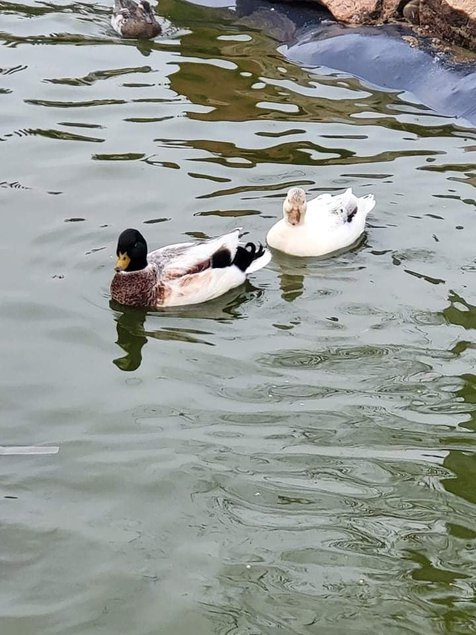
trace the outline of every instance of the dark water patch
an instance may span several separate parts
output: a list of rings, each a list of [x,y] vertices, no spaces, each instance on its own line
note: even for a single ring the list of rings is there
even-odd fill
[[[97,143],[103,143],[105,139],[89,136],[65,132],[65,131],[50,129],[48,130],[34,129],[27,132],[34,136],[38,136],[47,138],[55,140],[68,141],[77,141]]]
[[[465,300],[462,296],[451,290],[448,299],[450,303],[442,312],[445,319],[449,323],[459,325],[467,329],[471,329],[476,328],[476,306],[473,305]]]
[[[135,73],[149,73],[154,71],[150,66],[143,66],[141,67],[134,67],[115,69],[108,69],[91,72],[84,76],[79,78],[60,78],[44,79],[43,81],[47,83],[71,86],[90,86],[101,80],[105,80]]]
[[[152,83],[141,83],[137,82],[135,83],[129,82],[127,83],[123,83],[122,86],[126,88],[145,88],[152,87],[156,84]]]
[[[330,361],[335,362],[351,360],[360,360],[368,357],[372,358],[375,356],[379,358],[386,355],[390,352],[380,348],[360,347],[353,347],[349,348],[331,350],[320,353],[312,353],[309,351],[299,351],[280,352],[261,359],[263,363],[279,367],[290,367],[294,368],[317,367],[326,362]]]
[[[425,281],[435,285],[441,284],[445,284],[446,282],[445,280],[437,278],[424,274],[407,269],[404,269],[405,272],[419,279],[425,280]]]
[[[90,129],[104,129],[104,126],[102,124],[98,124],[82,122],[58,122],[58,125],[62,126],[71,127],[76,127]]]
[[[137,161],[142,159],[146,156],[142,153],[115,153],[113,154],[96,154],[92,155],[91,159],[98,161]]]
[[[0,74],[5,75],[11,75],[18,72],[23,72],[21,71],[27,70],[28,66],[24,65],[16,65],[16,66],[4,68],[0,68]]]
[[[110,38],[101,38],[93,36],[80,35],[68,33],[53,33],[48,35],[22,36],[16,36],[12,34],[2,34],[7,46],[14,49],[22,45],[26,46],[33,45],[60,45],[87,46],[110,45]]]
[[[150,165],[154,166],[158,166],[170,169],[179,170],[181,169],[181,166],[175,162],[171,161],[163,161],[158,158],[157,155],[152,155],[143,159],[144,162]]]
[[[364,173],[344,173],[343,172],[342,177],[356,178],[371,179],[389,179],[394,175],[390,174],[386,174]]]
[[[206,199],[218,197],[226,195],[234,195],[239,193],[243,195],[249,193],[255,196],[242,196],[246,200],[258,199],[258,191],[261,195],[274,196],[269,194],[269,192],[273,192],[279,190],[280,192],[279,196],[282,196],[281,191],[284,191],[290,187],[298,184],[304,186],[310,184],[308,182],[300,180],[298,181],[289,181],[284,183],[263,185],[264,184],[228,188],[228,189],[217,190],[212,192],[205,196],[199,197]],[[227,183],[232,179],[226,179]],[[278,193],[273,195],[278,197]]]
[[[188,172],[188,175],[193,178],[204,179],[220,183],[229,182],[232,180],[229,178],[221,177],[210,175],[191,172]]]
[[[156,123],[172,119],[174,118],[171,116],[166,116],[164,117],[132,117],[126,118],[123,120],[129,122],[134,123]]]
[[[372,163],[391,162],[406,157],[422,157],[443,154],[438,151],[428,151],[412,150],[395,152],[389,151],[367,156],[356,156],[353,152],[343,148],[325,148],[311,142],[283,144],[258,151],[238,147],[228,142],[212,143],[203,140],[183,144],[188,147],[215,155],[200,159],[190,159],[206,163],[212,163],[228,167],[246,167],[251,168],[263,163],[288,164],[306,166],[355,165],[366,163]],[[178,145],[177,141],[156,139],[163,145]],[[307,151],[311,151],[316,154],[316,158],[312,157]],[[319,158],[322,154],[327,156]],[[236,165],[234,161],[240,161]]]
[[[17,181],[9,182],[4,181],[0,182],[0,187],[3,188],[10,188],[18,190],[30,190],[31,188],[27,186],[23,185]]]
[[[26,99],[24,103],[38,106],[42,106],[50,108],[79,108],[114,105],[119,105],[127,103],[127,101],[122,99],[106,99],[90,100],[74,102],[44,100],[32,99]]]
[[[4,445],[60,445],[57,456],[4,456],[0,462],[1,496],[18,496],[17,500],[2,499],[5,577],[0,598],[2,629],[27,633],[88,632],[143,632],[206,635],[216,631],[262,633],[367,632],[384,633],[469,632],[472,627],[475,508],[473,474],[475,416],[472,271],[475,265],[473,234],[474,170],[467,168],[475,133],[452,120],[436,115],[409,95],[382,90],[325,68],[303,69],[279,53],[265,26],[238,24],[236,14],[168,0],[162,8],[178,30],[146,44],[123,40],[111,33],[108,23],[111,7],[90,2],[43,5],[27,1],[45,14],[28,17],[28,5],[7,4],[2,69],[24,64],[25,70],[2,76],[7,89],[1,122],[9,137],[2,169],[3,259],[13,264],[2,278],[0,400],[2,404]],[[160,222],[149,238],[151,247],[230,232],[241,213],[244,238],[262,241],[280,213],[287,188],[301,184],[310,197],[322,192],[371,191],[378,200],[362,243],[325,259],[298,259],[275,253],[269,266],[251,275],[248,282],[207,304],[154,311],[126,309],[108,301],[118,234],[124,227]],[[99,162],[85,143],[62,143],[30,134],[35,130],[61,130],[104,139]],[[448,282],[434,285],[404,272],[403,267]],[[63,192],[63,197],[45,197],[44,192]],[[143,77],[132,71],[150,66]],[[24,97],[46,106],[33,108]]]
[[[167,222],[171,220],[171,218],[165,217],[158,217],[160,218],[151,219],[143,221],[144,224],[155,224],[165,222]]]
[[[266,131],[258,132],[256,134],[257,136],[268,137],[272,138],[295,135],[300,134],[305,134],[305,130],[297,129],[290,129],[292,130],[287,130],[276,132],[264,132]]]
[[[261,213],[257,210],[211,210],[203,212],[197,212],[196,215],[199,216],[217,216],[226,218],[231,217],[237,217],[235,218],[257,215]]]

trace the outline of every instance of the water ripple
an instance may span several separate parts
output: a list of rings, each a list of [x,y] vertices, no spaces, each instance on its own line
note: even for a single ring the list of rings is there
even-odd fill
[[[474,272],[474,133],[424,108],[409,95],[382,91],[330,69],[303,70],[278,53],[271,31],[229,12],[172,0],[155,6],[165,32],[152,42],[124,41],[109,26],[110,5],[91,2],[25,2],[2,2],[1,124],[3,224],[2,331],[0,392],[3,446],[59,446],[55,455],[4,455],[0,463],[3,581],[0,602],[2,632],[55,634],[100,632],[276,634],[470,632],[474,631],[475,455],[475,303],[471,276]],[[281,216],[284,193],[292,186],[303,186],[310,196],[352,188],[360,194],[374,192],[377,202],[362,242],[330,258],[297,260],[274,252],[272,262],[242,286],[207,304],[157,311],[128,309],[108,301],[117,237],[125,227],[138,227],[152,247],[229,232],[240,221],[249,240],[264,241],[268,228]]]

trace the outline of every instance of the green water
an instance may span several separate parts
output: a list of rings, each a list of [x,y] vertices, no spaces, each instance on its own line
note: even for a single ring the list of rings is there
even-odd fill
[[[87,3],[1,2],[0,148],[1,260],[0,360],[1,445],[58,445],[59,454],[48,456],[0,456],[0,635],[78,634],[191,635],[476,633],[476,513],[475,238],[476,132],[430,112],[408,95],[380,92],[343,75],[302,71],[276,53],[276,43],[224,13],[164,0],[158,13],[167,21],[164,36],[151,43],[122,42],[109,30],[109,6]],[[122,310],[109,304],[108,293],[117,236],[128,225],[140,228],[152,248],[193,237],[213,236],[241,225],[258,241],[281,214],[282,197],[292,184],[315,193],[353,187],[358,194],[374,193],[377,200],[364,241],[355,249],[330,259],[302,261],[278,256],[246,285],[206,305],[160,313]]]

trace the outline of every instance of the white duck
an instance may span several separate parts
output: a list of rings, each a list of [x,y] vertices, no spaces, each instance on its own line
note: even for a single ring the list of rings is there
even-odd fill
[[[111,298],[123,305],[158,308],[201,303],[217,297],[243,283],[247,275],[264,267],[271,259],[271,253],[260,245],[249,242],[244,245],[239,244],[239,229],[218,237],[197,242],[174,244],[147,253],[147,244],[141,233],[135,229],[125,229],[119,237],[116,253],[117,259],[114,276],[111,283]]]
[[[288,193],[283,205],[283,219],[279,220],[269,231],[267,235],[267,242],[270,247],[284,252],[290,255],[304,257],[319,256],[339,250],[351,245],[360,237],[364,230],[367,215],[376,204],[372,194],[357,198],[349,187],[343,194],[333,196],[327,193],[321,195],[307,202],[304,190],[300,188],[291,188]]]

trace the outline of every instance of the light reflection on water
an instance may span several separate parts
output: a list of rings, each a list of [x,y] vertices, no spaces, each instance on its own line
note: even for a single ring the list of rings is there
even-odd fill
[[[164,37],[142,44],[120,41],[108,29],[108,6],[89,3],[50,5],[1,3],[3,56],[0,79],[3,219],[2,337],[2,445],[60,445],[58,456],[1,456],[3,586],[0,596],[2,633],[173,633],[468,632],[474,629],[474,498],[475,360],[474,241],[475,133],[394,94],[367,88],[354,79],[299,70],[276,52],[276,43],[224,13],[168,0],[158,10],[167,20]],[[108,302],[116,236],[125,226],[140,226],[151,248],[190,237],[212,236],[241,225],[258,241],[281,213],[282,196],[292,184],[316,193],[352,187],[360,193],[373,192],[378,200],[363,242],[331,259],[297,260],[279,254],[247,284],[205,305],[157,312],[125,309]]]

